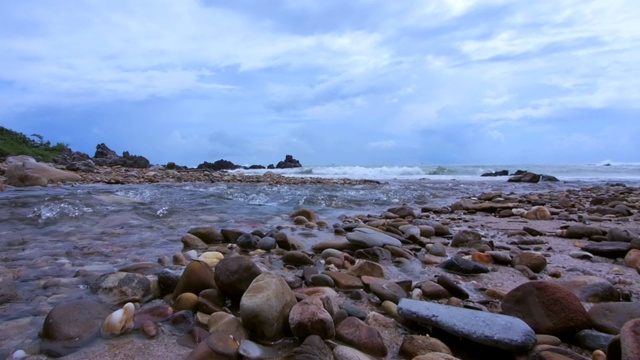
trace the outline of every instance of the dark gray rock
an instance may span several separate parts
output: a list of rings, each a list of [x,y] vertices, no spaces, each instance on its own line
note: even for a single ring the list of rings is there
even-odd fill
[[[386,245],[398,246],[399,248],[403,244],[397,239],[380,231],[369,228],[359,227],[348,233],[347,233],[346,237],[348,241],[359,246],[368,248],[375,247],[382,247]]]
[[[609,334],[590,329],[582,330],[576,334],[575,338],[578,344],[583,348],[593,351],[599,349],[606,352],[608,344],[614,337],[614,335]]]
[[[529,350],[535,345],[536,339],[535,332],[523,321],[515,317],[504,315],[422,301],[407,299],[401,299],[398,306],[398,314],[406,319],[415,321],[423,325],[436,327],[453,335],[468,339],[481,344],[516,352],[525,352]]]
[[[615,242],[605,241],[601,242],[593,242],[588,244],[581,249],[595,255],[610,258],[615,258],[624,257],[631,248],[630,243],[622,242]]]
[[[486,273],[490,271],[486,266],[476,262],[459,257],[455,257],[446,260],[437,266],[444,270],[451,273],[463,275],[471,275],[475,274]]]

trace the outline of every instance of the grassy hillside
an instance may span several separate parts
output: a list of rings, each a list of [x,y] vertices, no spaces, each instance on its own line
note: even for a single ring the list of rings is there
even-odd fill
[[[0,159],[12,155],[27,155],[44,160],[50,160],[58,155],[68,147],[64,144],[58,143],[52,146],[49,141],[44,142],[41,135],[32,135],[33,139],[21,133],[13,131],[4,127],[0,126]]]

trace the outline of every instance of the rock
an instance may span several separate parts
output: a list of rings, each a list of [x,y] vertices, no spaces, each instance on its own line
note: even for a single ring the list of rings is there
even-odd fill
[[[562,285],[576,295],[581,301],[594,303],[612,301],[617,301],[619,298],[619,294],[613,285],[607,280],[594,276],[585,276],[577,276],[561,282]]]
[[[208,245],[198,237],[194,235],[187,233],[181,237],[181,242],[183,243],[183,247],[185,250],[198,249],[205,249],[209,246]]]
[[[537,183],[541,180],[541,176],[542,175],[529,172],[524,172],[524,173],[510,177],[507,182],[514,182],[533,183]]]
[[[602,303],[596,304],[589,309],[588,314],[592,322],[595,329],[607,333],[617,335],[625,323],[636,318],[640,318],[640,303],[636,302],[606,302]]]
[[[282,359],[285,353],[277,347],[264,346],[250,340],[246,339],[240,342],[240,346],[238,352],[242,359],[250,360],[257,359]]]
[[[198,303],[198,295],[188,292],[183,292],[176,298],[174,302],[173,307],[176,311],[187,310],[191,310],[191,311],[195,310]]]
[[[390,301],[397,304],[400,299],[407,297],[407,292],[395,282],[383,279],[378,279],[370,285],[370,292],[379,298],[381,302]]]
[[[189,262],[181,276],[177,284],[173,293],[173,299],[177,298],[181,293],[189,293],[198,294],[202,291],[208,289],[217,289],[216,283],[214,279],[214,272],[204,261],[194,260]]]
[[[332,351],[326,344],[320,336],[312,335],[306,338],[300,346],[292,350],[290,354],[284,359],[289,360],[332,360],[334,359]]]
[[[512,259],[512,266],[515,267],[519,265],[525,266],[532,270],[535,273],[539,273],[545,269],[547,265],[547,261],[544,255],[538,252],[528,251],[524,251],[514,255]]]
[[[589,317],[578,297],[561,285],[547,281],[530,281],[519,286],[507,293],[502,302],[502,310],[503,314],[514,316],[523,320],[538,334],[562,335],[573,334],[590,326]]]
[[[109,315],[110,311],[106,306],[90,300],[74,300],[59,304],[50,311],[45,318],[41,334],[42,339],[41,350],[44,353],[51,356],[58,357],[72,353],[92,340],[98,335],[105,317]]]
[[[290,251],[283,255],[282,260],[285,264],[296,266],[300,266],[311,265],[315,264],[315,261],[306,254],[300,251]]]
[[[68,182],[81,181],[82,177],[70,171],[60,170],[45,164],[36,162],[34,159],[28,156],[21,155],[8,157],[5,161],[8,165],[5,174],[6,180],[4,184],[19,187],[40,186],[44,186],[61,182]]]
[[[554,360],[590,360],[590,359],[575,352],[569,349],[563,347],[547,345],[537,345],[528,355],[529,359]]]
[[[478,343],[515,352],[526,352],[534,346],[536,339],[534,331],[523,321],[515,317],[468,309],[428,302],[408,299],[402,299],[398,306],[398,313],[405,319],[415,321],[423,325],[436,327],[455,336],[465,338]]]
[[[336,333],[336,338],[341,341],[349,345],[353,346],[359,350],[371,355],[379,357],[383,357],[387,356],[388,350],[381,335],[378,330],[368,325],[358,318],[350,316],[344,320],[337,326]]]
[[[84,160],[72,162],[65,167],[66,170],[73,171],[77,172],[77,171],[90,173],[95,171],[96,170],[96,166],[94,162],[89,159],[85,159],[87,160]]]
[[[531,220],[549,220],[551,219],[551,215],[548,209],[543,206],[535,206],[526,212],[523,216],[525,218]]]
[[[503,176],[507,176],[509,175],[508,170],[499,170],[501,171],[489,172],[481,174],[481,177],[492,177]]]
[[[469,230],[461,230],[455,234],[451,242],[451,246],[456,247],[462,247],[479,248],[483,243],[481,234],[475,231]]]
[[[490,270],[485,266],[479,263],[459,257],[454,257],[444,261],[438,266],[444,270],[451,273],[463,275],[471,275],[475,274],[486,273]]]
[[[380,231],[370,228],[366,228],[358,227],[351,232],[347,233],[346,237],[348,241],[359,246],[368,248],[377,247],[382,247],[386,245],[398,246],[399,247],[403,245],[399,240],[384,233]]]
[[[332,316],[325,308],[321,296],[310,296],[294,305],[289,314],[289,324],[294,336],[302,339],[315,334],[323,339],[332,339],[335,335],[335,328]]]
[[[196,236],[200,239],[207,244],[215,244],[222,243],[224,239],[221,232],[210,226],[200,226],[191,228],[187,231],[188,233]]]
[[[414,210],[411,207],[407,206],[399,206],[401,207],[396,207],[388,209],[387,212],[397,215],[400,218],[405,218],[409,217],[414,218],[416,217]]]
[[[323,274],[327,275],[332,278],[338,288],[345,290],[362,289],[364,285],[361,280],[357,277],[345,273],[334,271],[324,271]]]
[[[606,351],[608,345],[614,337],[613,335],[589,329],[584,329],[586,330],[582,330],[576,334],[575,339],[580,346],[585,349],[591,350],[591,351],[600,349],[601,350]]]
[[[572,225],[565,229],[563,233],[564,237],[572,239],[588,238],[599,235],[604,235],[601,229],[595,227],[584,225]]]
[[[435,236],[435,230],[432,226],[428,225],[418,225],[418,227],[420,230],[420,236],[426,238],[430,238],[434,236]]]
[[[445,275],[439,275],[437,279],[437,284],[444,288],[447,292],[456,297],[460,299],[464,300],[469,298],[469,293],[464,289],[453,281],[452,279]]]
[[[235,229],[222,229],[220,230],[222,237],[223,235],[224,242],[231,243],[235,243],[239,237],[243,235],[244,233],[243,231]]]
[[[204,262],[210,267],[214,267],[218,262],[224,258],[224,256],[222,253],[215,251],[206,251],[201,254],[197,259],[198,260]]]
[[[249,339],[249,332],[243,325],[241,319],[231,314],[221,311],[211,314],[208,321],[207,326],[209,333],[221,333],[233,337],[236,341],[240,342],[246,339]]]
[[[445,288],[438,284],[431,281],[426,281],[420,284],[420,290],[422,291],[422,295],[425,299],[434,300],[446,299],[452,296]]]
[[[621,360],[629,360],[640,359],[640,319],[636,319],[628,321],[622,328],[620,332],[621,354]]]
[[[218,288],[223,294],[237,304],[244,293],[252,282],[261,272],[257,265],[251,261],[248,257],[240,256],[231,256],[223,258],[216,266],[214,276],[215,282]]]
[[[415,358],[417,356],[433,352],[437,352],[451,355],[452,353],[448,346],[439,340],[430,336],[416,335],[404,335],[402,343],[400,347],[399,354],[411,359]]]
[[[308,208],[302,208],[293,212],[290,216],[291,219],[295,219],[293,218],[300,216],[304,217],[307,221],[313,222],[317,222],[318,218],[316,214],[312,209]]]
[[[20,297],[17,287],[15,285],[13,280],[8,277],[2,277],[0,280],[0,306],[10,302],[17,301]]]
[[[96,145],[96,151],[93,160],[94,163],[99,166],[110,166],[108,167],[121,166],[127,168],[149,168],[150,164],[149,160],[142,156],[134,155],[130,155],[128,151],[124,151],[122,157],[117,155],[114,151],[110,149],[103,143]]]
[[[624,261],[626,266],[637,270],[640,269],[640,250],[636,249],[631,249],[625,256]]]
[[[365,260],[359,260],[355,265],[348,269],[347,273],[351,275],[359,277],[366,276],[374,277],[379,278],[384,278],[384,271],[383,267],[379,264],[371,261]]]
[[[257,245],[260,240],[261,239],[257,236],[249,233],[244,233],[236,239],[236,243],[241,249],[248,250],[248,251],[256,249]]]
[[[146,276],[137,273],[115,272],[100,275],[91,286],[91,290],[99,296],[103,301],[114,304],[121,304],[127,302],[142,302],[146,295],[150,292],[151,284],[149,280]]]
[[[291,310],[296,303],[296,297],[287,284],[281,277],[271,272],[265,272],[256,277],[244,293],[240,302],[240,316],[245,327],[249,329],[257,338],[269,341],[276,341],[283,337],[289,329],[289,314]]]
[[[454,356],[445,353],[435,352],[434,352],[426,354],[415,357],[410,360],[460,360],[460,359]]]
[[[625,242],[630,243],[633,238],[635,238],[634,234],[632,234],[629,230],[625,229],[617,228],[612,228],[608,230],[607,235],[607,241],[616,242]]]
[[[231,170],[235,170],[240,168],[241,166],[237,165],[230,161],[222,159],[220,159],[212,163],[205,161],[197,166],[197,169],[204,169],[214,171]]]
[[[268,236],[264,236],[266,237],[261,238],[257,245],[257,248],[261,250],[268,251],[274,250],[277,246],[276,239],[272,237]]]
[[[374,247],[372,248],[360,249],[355,252],[355,258],[366,259],[375,262],[379,263],[384,262],[390,262],[393,258],[390,251],[384,248],[380,247]]]
[[[373,358],[365,354],[360,351],[347,346],[339,345],[333,349],[333,356],[335,360],[373,360]]]
[[[584,246],[582,250],[593,254],[599,256],[610,258],[623,258],[631,248],[630,243],[620,242],[614,242],[605,241],[601,242],[591,242]]]
[[[275,167],[278,169],[282,169],[293,168],[302,167],[302,166],[298,160],[294,159],[292,155],[286,155],[284,161],[279,161]]]
[[[117,310],[107,316],[101,328],[101,334],[105,337],[114,337],[123,334],[132,330],[134,326],[134,320],[135,306],[130,301],[124,305],[122,309]]]

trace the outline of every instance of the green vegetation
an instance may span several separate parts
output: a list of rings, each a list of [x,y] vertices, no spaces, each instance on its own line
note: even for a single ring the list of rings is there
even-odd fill
[[[42,135],[36,134],[31,135],[31,137],[35,137],[37,140],[32,139],[21,133],[13,131],[4,127],[0,126],[0,158],[4,158],[13,155],[27,155],[47,161],[52,159],[68,149],[67,145],[62,143],[58,143],[52,146],[49,140],[45,142]]]

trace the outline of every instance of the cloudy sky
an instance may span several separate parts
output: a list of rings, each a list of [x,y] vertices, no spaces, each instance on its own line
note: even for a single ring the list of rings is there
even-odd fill
[[[54,142],[62,142],[91,155],[102,141],[118,153],[127,150],[159,164],[173,161],[187,166],[223,158],[241,164],[270,164],[291,153],[305,165],[583,163],[604,161],[640,162],[640,2],[636,0],[561,0],[557,1],[477,0],[388,1],[384,0],[250,0],[94,0],[24,0],[0,2],[0,125],[28,134],[37,133]]]

